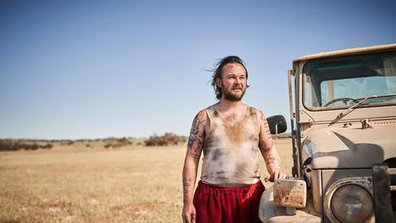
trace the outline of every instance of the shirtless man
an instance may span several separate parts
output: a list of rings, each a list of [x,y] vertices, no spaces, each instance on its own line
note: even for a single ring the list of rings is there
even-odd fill
[[[272,181],[287,178],[281,168],[279,156],[274,146],[265,116],[261,111],[245,104],[241,101],[247,88],[248,73],[243,61],[238,56],[230,56],[222,59],[214,70],[212,84],[219,102],[198,112],[192,124],[183,169],[183,206],[182,215],[184,223],[260,223],[258,215],[259,201],[265,188],[260,179],[260,173],[259,152],[263,156],[269,175],[264,179]],[[204,153],[201,177],[194,195],[193,194],[199,161],[202,152]]]

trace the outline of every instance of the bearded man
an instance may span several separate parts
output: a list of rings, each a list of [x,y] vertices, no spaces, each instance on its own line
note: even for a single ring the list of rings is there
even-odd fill
[[[273,143],[266,118],[261,111],[242,102],[247,86],[248,73],[244,62],[238,56],[229,56],[220,60],[213,72],[212,82],[218,102],[198,112],[193,121],[188,142],[182,176],[183,182],[183,206],[182,215],[184,223],[259,223],[258,210],[261,196],[265,189],[260,179],[260,170],[259,153],[263,156],[269,175],[264,179],[272,181],[279,179],[283,179],[287,177],[282,171],[280,158]],[[194,194],[193,192],[195,185],[199,160],[203,152],[203,158],[201,178]]]

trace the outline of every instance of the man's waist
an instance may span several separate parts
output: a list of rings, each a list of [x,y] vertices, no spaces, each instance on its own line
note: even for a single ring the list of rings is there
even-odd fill
[[[244,180],[239,181],[231,180],[220,179],[212,178],[213,179],[202,177],[201,179],[202,183],[215,187],[227,188],[236,187],[240,188],[243,187],[248,187],[259,182],[260,180],[261,179],[257,176],[258,177],[251,178]]]

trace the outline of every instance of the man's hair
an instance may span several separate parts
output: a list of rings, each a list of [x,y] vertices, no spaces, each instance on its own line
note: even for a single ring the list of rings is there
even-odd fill
[[[222,70],[225,65],[229,63],[237,63],[243,66],[246,72],[246,81],[248,78],[248,72],[245,65],[244,61],[237,56],[233,56],[235,55],[231,56],[228,56],[224,58],[220,59],[220,61],[219,62],[215,64],[215,68],[216,69],[212,70],[213,74],[212,77],[211,84],[215,91],[216,97],[219,101],[222,97],[222,89],[216,85],[216,80],[217,78],[222,79]],[[247,87],[249,87],[248,84]]]

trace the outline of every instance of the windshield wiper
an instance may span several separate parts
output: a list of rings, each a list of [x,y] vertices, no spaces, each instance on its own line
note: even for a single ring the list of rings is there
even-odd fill
[[[346,116],[348,114],[352,112],[353,110],[361,105],[362,105],[362,103],[369,99],[375,98],[392,97],[396,96],[396,94],[391,94],[387,95],[381,95],[379,96],[375,95],[371,95],[364,98],[359,101],[359,99],[354,99],[354,101],[358,101],[358,102],[346,110],[337,115],[337,117],[333,120],[330,122],[329,126],[337,122],[342,118]]]

